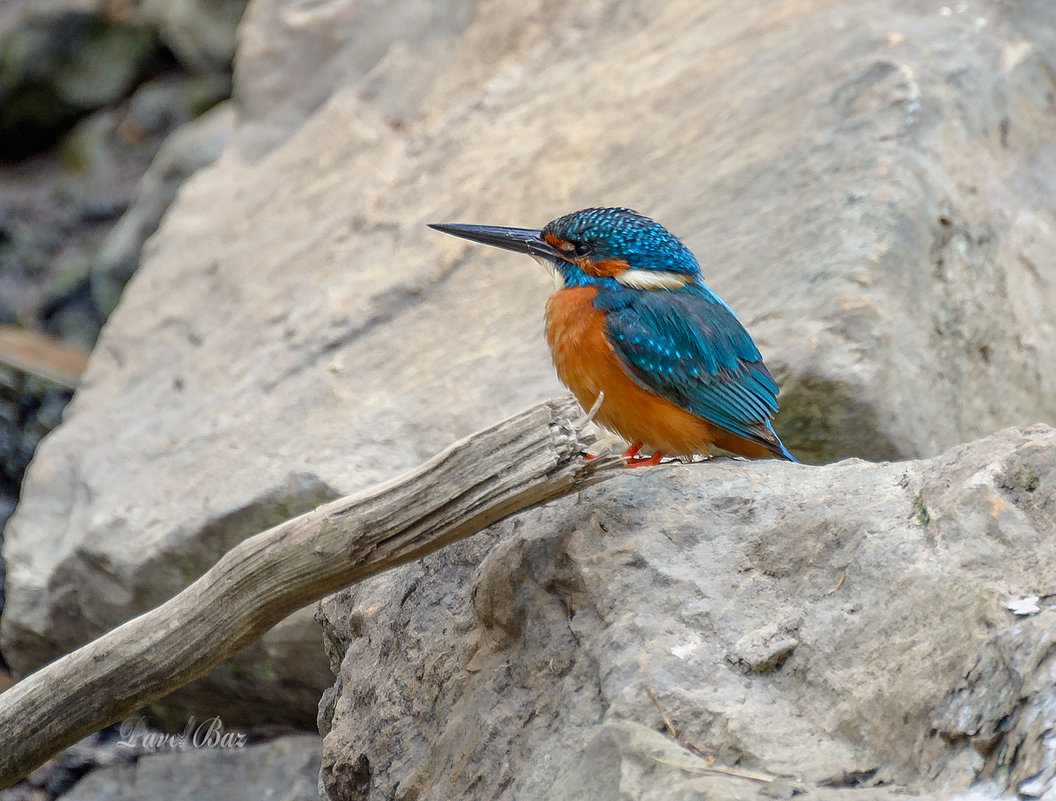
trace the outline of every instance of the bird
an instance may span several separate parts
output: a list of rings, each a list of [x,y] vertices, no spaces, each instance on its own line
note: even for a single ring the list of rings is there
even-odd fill
[[[594,421],[630,443],[624,455],[627,466],[657,465],[666,456],[680,457],[709,456],[712,446],[748,458],[775,458],[796,462],[770,424],[777,410],[779,389],[750,335],[727,304],[706,285],[697,259],[677,237],[652,219],[625,207],[586,208],[558,218],[537,229],[454,223],[431,223],[430,228],[464,239],[532,256],[550,271],[556,285],[545,306],[545,334],[558,376],[585,409],[594,411]],[[638,456],[643,449],[652,450],[652,456]]]

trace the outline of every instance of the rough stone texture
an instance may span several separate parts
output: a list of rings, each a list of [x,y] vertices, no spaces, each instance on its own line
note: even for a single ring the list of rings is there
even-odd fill
[[[61,797],[66,801],[146,801],[150,799],[165,799],[169,801],[257,801],[261,799],[280,799],[284,801],[315,801],[319,798],[318,783],[320,738],[310,735],[295,735],[244,748],[202,748],[141,756],[137,762],[93,771]]]
[[[852,460],[820,468],[730,460],[636,472],[497,526],[483,535],[327,599],[320,610],[340,680],[321,705],[324,785],[333,801],[398,798],[589,798],[593,799],[754,798],[797,790],[800,798],[953,796],[992,776],[1034,797],[1056,795],[1056,716],[1056,429],[1040,426],[1004,431],[927,461],[875,464]],[[772,784],[700,772],[714,765],[771,777]],[[1019,618],[1007,605],[1024,594],[1038,596],[1038,612]],[[650,691],[678,734],[671,738]],[[872,789],[837,792],[839,783]]]
[[[183,125],[167,138],[139,184],[133,202],[103,243],[92,267],[92,293],[96,307],[110,312],[116,304],[124,287],[138,266],[144,242],[157,228],[164,214],[175,198],[179,188],[190,175],[217,159],[230,139],[236,113],[229,103],[223,103],[196,119]]]
[[[558,391],[540,333],[546,281],[528,261],[431,234],[423,224],[444,220],[534,225],[581,206],[622,203],[653,215],[681,235],[700,257],[711,285],[740,313],[784,387],[778,431],[804,457],[927,455],[1000,426],[1054,419],[1056,384],[1051,253],[1056,251],[1054,141],[1056,10],[1048,2],[968,2],[945,7],[921,0],[783,3],[609,2],[288,3],[256,0],[241,27],[235,91],[242,121],[222,158],[183,187],[103,336],[63,426],[39,449],[7,536],[8,600],[0,645],[23,673],[170,595],[243,536],[327,498],[389,478],[470,431]],[[318,662],[318,629],[301,621],[271,634],[235,664],[169,701],[181,715],[203,703],[207,712],[308,721],[327,674]],[[743,675],[784,675],[806,641],[794,620],[739,619],[730,653]],[[872,770],[873,757],[812,756],[811,776],[825,767]],[[613,755],[619,727],[592,746]],[[785,732],[790,742],[820,723],[811,720]],[[615,645],[607,658],[618,672],[628,656]],[[442,628],[428,633],[430,648],[446,647]],[[750,753],[756,734],[734,732]],[[855,488],[864,506],[884,505]]]

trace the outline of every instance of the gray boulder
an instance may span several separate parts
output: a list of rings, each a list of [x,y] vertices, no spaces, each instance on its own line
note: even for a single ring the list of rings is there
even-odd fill
[[[94,304],[106,316],[115,307],[126,284],[138,267],[143,246],[148,237],[153,234],[184,181],[194,173],[218,158],[229,140],[234,127],[235,112],[229,103],[222,103],[196,119],[182,125],[167,138],[137,187],[135,199],[107,237],[92,265],[91,285]]]
[[[171,52],[185,69],[196,74],[229,74],[236,42],[236,28],[245,7],[245,0],[145,0],[133,3],[102,0],[9,0],[0,5],[0,161],[17,160],[47,149],[81,117],[127,98],[140,83],[171,66]]]
[[[850,460],[821,468],[728,460],[636,472],[503,523],[484,534],[325,600],[319,609],[339,681],[322,704],[323,782],[332,801],[402,797],[484,799],[559,798],[623,799],[800,797],[953,798],[979,783],[1033,798],[1056,795],[1056,758],[1049,743],[1056,726],[1056,685],[1052,656],[1056,643],[1056,429],[1007,430],[925,461],[879,464]]]

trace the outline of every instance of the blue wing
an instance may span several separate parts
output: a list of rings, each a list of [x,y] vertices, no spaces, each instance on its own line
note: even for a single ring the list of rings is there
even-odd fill
[[[615,352],[629,366],[631,374],[643,387],[733,433],[756,441],[770,439],[763,432],[773,433],[768,422],[777,411],[778,386],[763,363],[757,347],[730,308],[701,283],[692,283],[679,290],[619,291],[599,291],[594,304],[605,314],[606,335]]]

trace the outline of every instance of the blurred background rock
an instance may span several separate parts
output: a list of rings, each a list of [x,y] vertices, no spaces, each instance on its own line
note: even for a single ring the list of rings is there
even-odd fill
[[[0,539],[17,500],[23,475],[39,440],[57,424],[102,325],[137,266],[143,243],[155,229],[184,179],[220,154],[233,124],[224,102],[230,93],[236,27],[245,6],[244,0],[179,0],[175,2],[103,0],[7,0],[0,5]],[[5,562],[0,557],[0,613],[4,607]],[[10,681],[0,652],[0,691]]]
[[[140,250],[186,177],[218,156],[229,135],[233,120],[223,101],[229,96],[236,27],[244,9],[245,0],[196,0],[124,2],[120,0],[8,0],[0,5],[0,326],[53,338],[88,352],[139,261]],[[70,357],[50,339],[12,343],[0,335],[0,531],[13,510],[24,470],[40,438],[56,425],[72,392],[69,375],[55,382],[52,362]]]

